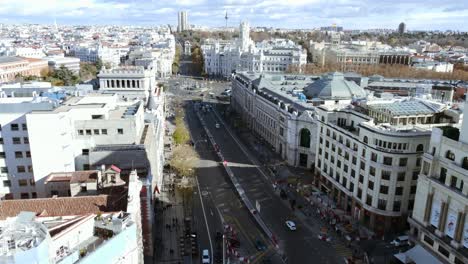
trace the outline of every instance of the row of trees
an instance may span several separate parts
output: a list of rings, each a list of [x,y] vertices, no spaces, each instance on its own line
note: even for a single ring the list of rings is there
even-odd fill
[[[200,46],[198,45],[194,45],[196,46],[193,46],[191,51],[192,61],[192,70],[194,75],[199,76],[205,76],[206,74],[204,68],[204,59],[202,51]]]
[[[288,68],[287,72],[292,73],[314,74],[315,75],[336,71],[346,72],[350,71],[358,73],[366,76],[370,76],[376,74],[391,78],[412,78],[433,79],[456,80],[468,80],[468,71],[456,69],[451,73],[436,72],[428,70],[415,69],[405,65],[391,65],[387,64],[365,65],[354,65],[334,64],[330,63],[320,66],[310,63],[302,66],[292,65]]]

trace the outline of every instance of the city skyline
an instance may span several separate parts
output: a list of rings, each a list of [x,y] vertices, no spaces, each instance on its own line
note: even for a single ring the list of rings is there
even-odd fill
[[[347,29],[396,28],[401,21],[405,22],[408,30],[449,30],[468,31],[468,25],[459,22],[468,19],[468,3],[443,3],[434,0],[424,1],[419,0],[399,1],[382,0],[377,3],[367,0],[360,1],[350,0],[340,0],[333,3],[321,0],[297,0],[289,1],[267,0],[263,1],[241,0],[217,0],[213,1],[203,0],[148,1],[138,0],[84,0],[80,1],[62,0],[47,0],[39,2],[32,0],[4,0],[0,9],[0,23],[14,24],[19,23],[30,23],[53,24],[56,19],[58,24],[107,24],[138,25],[177,24],[177,12],[184,10],[188,11],[189,20],[191,24],[214,27],[222,27],[226,24],[224,17],[227,10],[229,18],[228,26],[237,26],[240,21],[245,20],[249,21],[252,26],[262,26],[280,28],[313,28],[335,24],[343,26]]]

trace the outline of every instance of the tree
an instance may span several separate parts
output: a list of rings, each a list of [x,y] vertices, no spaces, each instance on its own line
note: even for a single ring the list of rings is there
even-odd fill
[[[90,63],[87,63],[84,62],[80,63],[80,70],[79,75],[82,80],[88,80],[95,79],[97,75],[97,67],[94,65]]]
[[[173,74],[177,74],[179,72],[180,66],[181,48],[180,44],[176,45],[176,49],[174,58],[172,66],[172,72]]]
[[[178,145],[174,148],[172,157],[169,162],[169,164],[176,173],[178,177],[183,178],[188,178],[193,177],[195,172],[194,169],[198,162],[199,158],[193,147],[187,144]]]
[[[97,71],[100,71],[104,65],[102,60],[103,59],[97,58],[95,65],[96,64]]]
[[[192,60],[193,74],[199,76],[203,76],[205,75],[204,64],[204,59],[201,48],[198,45],[193,47],[192,48],[191,52],[192,56]]]

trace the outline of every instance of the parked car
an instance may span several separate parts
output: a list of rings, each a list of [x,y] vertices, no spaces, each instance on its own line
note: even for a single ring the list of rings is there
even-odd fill
[[[294,222],[290,220],[288,220],[284,223],[286,223],[286,226],[290,229],[288,230],[294,231],[296,230],[296,226]]]
[[[409,236],[405,235],[404,236],[400,236],[395,239],[389,243],[397,247],[407,245],[409,245]]]
[[[220,128],[220,124],[218,123],[216,123],[215,126],[218,130]]]
[[[202,252],[202,264],[209,264],[211,263],[210,260],[209,250],[208,249],[204,249]]]

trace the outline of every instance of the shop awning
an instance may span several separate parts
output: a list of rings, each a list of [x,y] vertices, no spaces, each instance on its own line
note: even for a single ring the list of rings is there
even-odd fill
[[[435,257],[428,251],[421,246],[420,245],[416,245],[416,246],[409,250],[403,253],[393,255],[403,263],[408,263],[412,261],[413,262],[417,264],[441,264],[442,262],[440,261]]]

